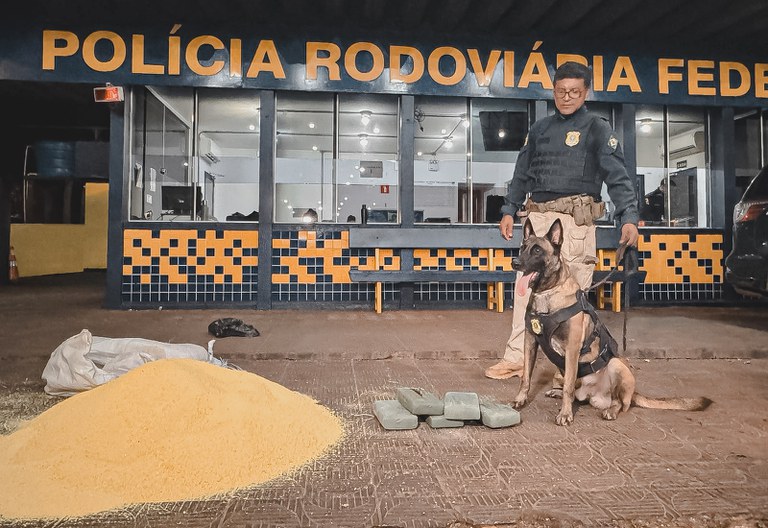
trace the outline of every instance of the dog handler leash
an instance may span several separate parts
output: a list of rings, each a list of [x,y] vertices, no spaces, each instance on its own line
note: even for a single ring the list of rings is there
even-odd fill
[[[627,288],[624,288],[624,301],[625,307],[623,321],[622,354],[626,353],[627,345],[627,337],[628,315],[630,304],[630,296],[631,284],[630,280],[638,271],[638,262],[637,249],[629,246],[625,243],[618,245],[616,253],[615,264],[605,277],[590,287],[587,291],[592,291],[609,281],[613,275],[617,273],[622,262],[625,261],[623,273]]]

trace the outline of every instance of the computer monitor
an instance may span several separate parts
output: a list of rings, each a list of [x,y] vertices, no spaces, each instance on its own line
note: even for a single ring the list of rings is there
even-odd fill
[[[196,208],[197,214],[202,214],[202,194],[199,186],[178,186],[162,185],[162,206],[163,214],[185,215],[191,216],[193,212],[193,202],[197,199]]]

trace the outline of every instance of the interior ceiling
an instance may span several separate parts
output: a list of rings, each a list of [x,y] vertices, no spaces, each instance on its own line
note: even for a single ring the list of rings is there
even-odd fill
[[[152,3],[116,2],[26,0],[18,3],[6,16],[6,23],[68,27],[128,28],[163,27],[167,24],[191,24],[211,32],[221,28],[258,34],[261,28],[266,28],[270,36],[291,38],[305,33],[316,38],[344,35],[352,39],[369,38],[402,43],[403,35],[411,42],[449,42],[480,35],[492,42],[556,39],[560,42],[593,42],[596,49],[609,49],[614,46],[664,50],[694,50],[699,57],[706,58],[708,53],[761,56],[768,47],[768,0],[670,0],[649,2],[645,0],[499,0],[482,2],[466,0],[295,0],[280,2],[261,0],[167,0]],[[0,105],[9,121],[28,126],[99,128],[103,130],[109,125],[107,106],[93,103],[92,86],[0,81]]]

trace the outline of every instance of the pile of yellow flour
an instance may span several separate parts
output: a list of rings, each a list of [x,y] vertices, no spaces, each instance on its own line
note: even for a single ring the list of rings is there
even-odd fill
[[[339,419],[312,399],[250,373],[231,370],[194,360],[179,359],[150,362],[104,385],[61,402],[10,435],[0,438],[0,518],[43,518],[84,515],[135,503],[191,500],[267,481],[318,457],[341,438],[343,431]]]

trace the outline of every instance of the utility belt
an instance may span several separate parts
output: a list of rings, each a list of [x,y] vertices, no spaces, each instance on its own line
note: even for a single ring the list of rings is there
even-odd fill
[[[597,202],[591,195],[574,195],[572,196],[566,196],[544,202],[534,202],[530,199],[526,202],[525,209],[528,212],[553,212],[571,215],[574,219],[574,223],[579,226],[586,225],[593,225],[594,221],[604,216],[605,212],[605,202]]]

